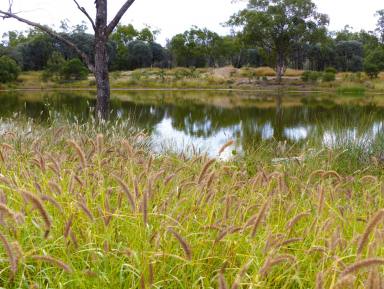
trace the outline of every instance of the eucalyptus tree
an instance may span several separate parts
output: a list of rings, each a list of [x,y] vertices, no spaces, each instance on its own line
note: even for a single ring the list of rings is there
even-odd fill
[[[52,37],[62,42],[76,51],[79,56],[89,69],[95,76],[97,88],[97,94],[96,117],[99,119],[107,119],[109,114],[110,90],[108,63],[108,53],[107,44],[109,37],[123,16],[136,0],[126,0],[112,19],[108,24],[108,0],[95,0],[96,14],[95,21],[90,15],[85,8],[80,5],[77,0],[73,0],[76,6],[85,16],[89,21],[94,31],[94,40],[93,44],[95,53],[93,59],[73,42],[69,39],[47,26],[27,19],[20,16],[12,11],[12,1],[10,0],[8,10],[0,10],[0,14],[4,19],[8,18],[12,18],[43,31]]]
[[[329,22],[328,16],[317,12],[316,5],[310,0],[249,0],[247,8],[240,11],[229,19],[228,25],[241,27],[240,36],[246,44],[260,47],[264,49],[273,56],[273,64],[276,68],[276,76],[279,83],[284,74],[287,66],[287,58],[292,48],[296,45],[302,43],[311,43],[319,41],[318,39],[326,35],[326,27]]]

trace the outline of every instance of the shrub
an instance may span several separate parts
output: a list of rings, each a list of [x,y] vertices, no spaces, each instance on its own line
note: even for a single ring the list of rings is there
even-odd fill
[[[310,82],[308,81],[314,82],[318,81],[320,78],[322,74],[320,72],[314,71],[304,71],[301,77],[301,79],[305,82]]]
[[[337,70],[333,67],[328,67],[326,68],[325,68],[324,72],[327,73],[331,73],[336,74],[337,72]]]
[[[60,80],[62,72],[62,70],[66,62],[64,58],[61,53],[57,52],[54,52],[48,60],[46,69],[43,73],[42,77],[43,81],[47,81],[49,79],[56,81]]]
[[[256,69],[247,68],[245,68],[241,70],[241,76],[248,78],[249,83],[251,83],[253,79],[256,79],[254,78],[259,77],[256,71],[254,70]]]
[[[193,67],[189,69],[189,68],[178,67],[173,70],[175,79],[178,80],[180,80],[186,78],[199,78],[200,74],[199,70]]]
[[[4,56],[0,57],[0,83],[4,83],[14,81],[16,80],[20,72],[20,68],[17,64],[16,61],[11,58],[7,56]]]
[[[326,72],[322,74],[322,81],[324,82],[328,82],[335,81],[336,79],[336,74],[332,72]]]
[[[378,65],[373,63],[366,62],[365,64],[364,62],[364,70],[370,79],[373,79],[378,78],[379,72],[380,74],[380,69]]]
[[[139,69],[132,71],[130,77],[131,75],[131,80],[136,81],[140,81],[145,76],[143,71]]]
[[[67,80],[83,80],[87,78],[89,71],[79,59],[75,58],[68,61],[64,64],[61,71],[61,75],[62,79]]]

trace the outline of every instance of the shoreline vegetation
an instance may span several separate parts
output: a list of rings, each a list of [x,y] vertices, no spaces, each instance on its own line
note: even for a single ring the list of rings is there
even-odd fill
[[[216,90],[265,91],[273,91],[280,90],[298,92],[335,92],[341,94],[354,94],[361,95],[365,93],[376,94],[384,94],[384,72],[380,74],[378,79],[371,80],[363,73],[337,73],[335,81],[307,80],[303,80],[303,71],[288,69],[280,84],[276,82],[274,70],[268,67],[254,68],[247,68],[237,69],[232,67],[216,68],[204,68],[184,68],[164,69],[150,68],[124,72],[116,71],[111,73],[110,78],[112,90],[158,89],[171,90],[208,90],[212,89]],[[85,80],[73,81],[47,81],[43,80],[43,72],[22,72],[19,77],[18,81],[0,85],[0,90],[65,90],[69,89],[76,90],[96,90],[94,77],[90,76]]]
[[[0,132],[0,163],[1,261],[3,269],[0,280],[4,288],[39,287],[48,282],[51,288],[58,288],[63,284],[72,288],[232,288],[250,285],[261,288],[354,288],[354,284],[383,281],[378,271],[384,260],[381,252],[383,211],[378,209],[384,206],[383,196],[382,160],[374,157],[354,172],[338,149],[320,149],[297,161],[274,164],[263,159],[262,150],[254,151],[252,159],[239,157],[225,162],[211,159],[204,155],[165,154],[157,155],[148,151],[148,138],[143,132],[127,131],[128,125],[124,123],[95,127],[90,123],[79,125],[56,121],[45,127],[26,121],[11,121],[12,125]],[[232,140],[216,150],[218,155],[232,146]]]

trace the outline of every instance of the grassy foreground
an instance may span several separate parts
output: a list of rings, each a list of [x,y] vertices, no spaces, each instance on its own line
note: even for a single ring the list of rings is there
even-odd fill
[[[380,171],[379,159],[373,160],[374,170],[361,170],[350,174],[330,170],[334,152],[328,151],[328,157],[273,165],[269,161],[248,163],[239,159],[228,162],[222,162],[197,155],[190,158],[180,155],[151,155],[147,148],[147,139],[143,133],[122,134],[123,127],[95,131],[92,126],[56,125],[45,128],[30,123],[0,130],[0,286],[7,288],[278,288],[382,288],[383,242],[384,203],[382,177],[380,173],[368,174]]]

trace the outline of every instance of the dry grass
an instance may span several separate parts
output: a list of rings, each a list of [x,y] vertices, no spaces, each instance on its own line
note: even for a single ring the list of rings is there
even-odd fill
[[[302,70],[297,70],[288,68],[285,73],[285,76],[288,77],[301,77],[301,75],[302,75],[304,71]]]

